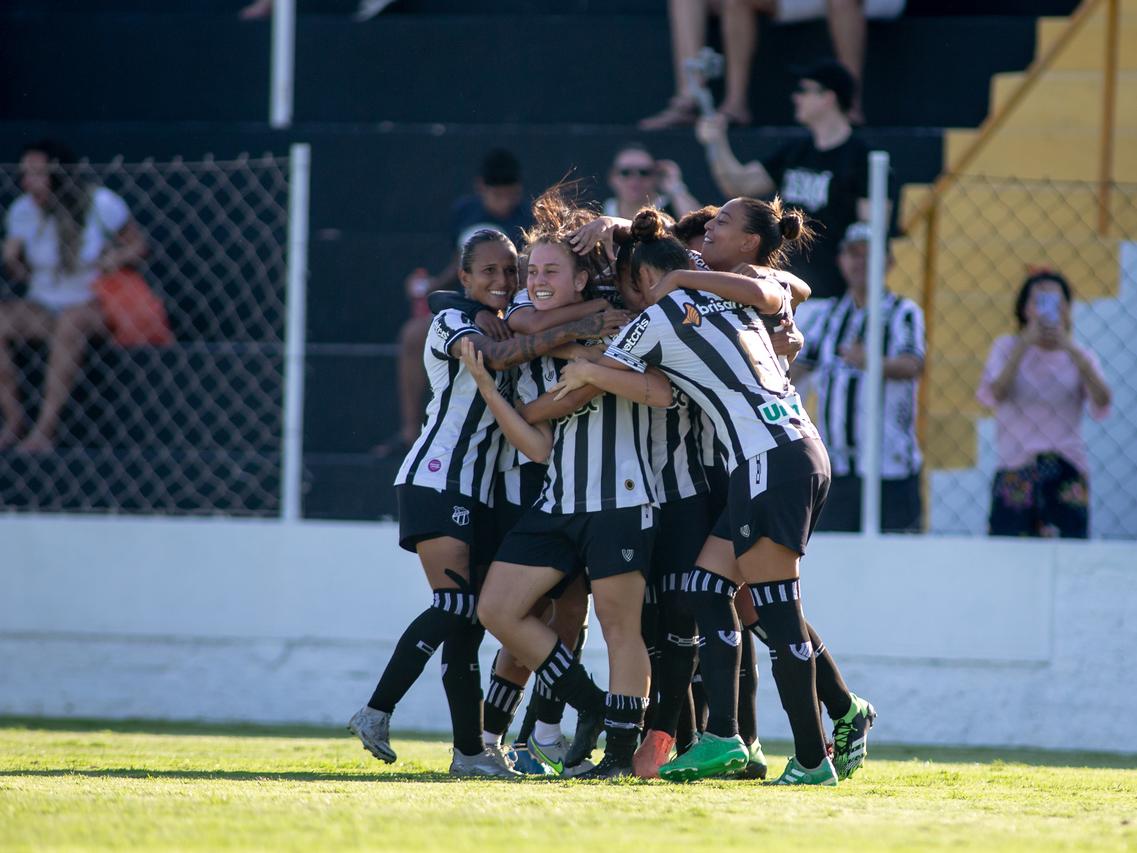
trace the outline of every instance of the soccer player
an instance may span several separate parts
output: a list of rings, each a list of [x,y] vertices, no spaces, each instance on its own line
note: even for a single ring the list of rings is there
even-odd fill
[[[781,204],[734,198],[708,226],[705,247],[734,243],[754,246],[758,277],[688,270],[685,249],[677,242],[663,237],[653,265],[633,254],[633,271],[651,290],[654,304],[620,334],[601,365],[575,364],[563,371],[560,391],[588,384],[605,388],[619,369],[659,368],[713,418],[716,433],[725,446],[730,474],[728,504],[690,575],[689,591],[698,594],[734,586],[739,579],[747,583],[771,652],[774,676],[794,734],[795,754],[775,784],[837,784],[838,772],[827,756],[817,694],[842,694],[851,707],[838,723],[860,737],[839,740],[837,760],[847,771],[863,762],[864,739],[875,713],[869,704],[851,697],[829,655],[823,668],[814,654],[814,636],[802,613],[798,565],[825,499],[830,475],[826,451],[790,385],[761,315],[790,314],[790,296],[774,270],[786,245],[800,241],[805,227],[800,212],[782,212]],[[716,732],[711,723],[696,747],[660,769],[661,777],[677,780],[699,778],[743,766],[748,752],[736,732]],[[725,719],[733,705],[737,656],[732,667],[702,664],[713,719]]]
[[[349,720],[349,727],[376,758],[390,763],[397,759],[388,734],[391,714],[439,646],[443,646],[443,683],[450,707],[454,732],[454,756],[450,771],[456,775],[514,776],[501,756],[484,749],[482,741],[482,694],[478,676],[477,653],[484,631],[475,618],[479,568],[488,562],[485,544],[491,524],[487,510],[501,435],[470,374],[460,362],[456,344],[466,339],[496,374],[569,341],[607,333],[618,327],[624,315],[613,312],[595,314],[542,334],[492,341],[462,312],[450,308],[434,317],[423,354],[432,392],[423,431],[407,455],[397,475],[401,548],[417,552],[432,592],[432,603],[406,628],[369,702]],[[480,230],[471,236],[462,249],[460,279],[469,297],[491,308],[504,309],[516,286],[516,251],[509,239],[495,230]]]
[[[539,501],[509,534],[489,571],[478,616],[512,653],[535,672],[539,683],[572,704],[590,725],[573,743],[573,751],[593,745],[601,725],[607,731],[607,745],[602,763],[580,778],[611,778],[632,773],[632,757],[644,716],[650,668],[640,629],[640,611],[655,530],[655,515],[648,448],[648,405],[671,405],[671,386],[661,374],[644,373],[637,402],[587,388],[555,406],[547,395],[529,406],[523,418],[484,377],[479,385],[505,434],[530,458],[550,460]],[[529,612],[536,601],[568,574],[586,568],[608,649],[611,680],[607,694],[595,686],[566,644]],[[596,268],[570,249],[566,235],[581,220],[566,208],[530,238],[528,286],[537,309],[580,302]],[[553,374],[559,365],[547,358],[544,367]],[[547,423],[551,412],[561,409],[554,424]]]

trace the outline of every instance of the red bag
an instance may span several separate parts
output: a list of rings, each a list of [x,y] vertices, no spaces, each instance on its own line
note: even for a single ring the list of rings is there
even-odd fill
[[[155,295],[141,275],[132,269],[124,268],[101,276],[92,285],[106,324],[115,342],[124,348],[147,345],[164,346],[172,344],[174,340],[166,311],[160,299]]]

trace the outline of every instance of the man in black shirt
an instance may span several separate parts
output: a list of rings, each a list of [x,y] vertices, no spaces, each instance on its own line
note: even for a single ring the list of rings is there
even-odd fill
[[[844,295],[845,284],[836,264],[838,245],[850,223],[868,219],[868,149],[849,123],[848,115],[857,86],[847,69],[835,60],[824,60],[798,70],[798,84],[793,94],[796,120],[809,130],[809,137],[787,143],[761,162],[740,163],[729,147],[725,122],[719,117],[701,120],[697,128],[698,137],[705,147],[710,167],[719,189],[729,198],[738,196],[763,197],[777,192],[785,204],[803,209],[817,233],[811,250],[791,258],[790,270],[812,286],[812,301]]]

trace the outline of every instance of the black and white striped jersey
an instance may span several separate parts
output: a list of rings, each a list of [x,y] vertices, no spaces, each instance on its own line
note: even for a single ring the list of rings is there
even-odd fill
[[[649,366],[656,366],[712,418],[718,439],[726,446],[728,472],[742,461],[772,448],[817,435],[773,349],[766,326],[757,310],[702,291],[676,290],[628,324],[605,354],[641,373]]]
[[[458,358],[448,355],[450,346],[462,336],[483,333],[466,314],[454,309],[446,309],[435,316],[428,333],[424,353],[424,362],[431,390],[423,430],[406,456],[395,481],[396,485],[409,484],[457,492],[489,504],[501,437],[497,423],[481,395],[473,378]],[[508,375],[498,375],[498,383],[508,383]]]
[[[530,403],[546,391],[550,385],[555,383],[556,368],[549,364],[547,377],[545,361],[556,361],[552,359],[537,358],[510,371],[512,396],[506,398],[525,403]],[[504,474],[502,480],[505,490],[505,495],[495,495],[495,500],[503,499],[512,505],[521,505],[521,466],[532,461],[522,453],[503,434],[497,469]]]
[[[605,393],[591,400],[575,412],[553,423],[553,444],[542,492],[535,506],[545,512],[555,514],[594,512],[654,503],[654,477],[651,470],[650,423],[649,408],[612,394]],[[543,377],[549,386],[559,379],[559,368],[566,363],[545,356]]]
[[[828,448],[834,475],[863,474],[864,457],[857,449],[864,446],[865,420],[863,416],[866,387],[863,370],[845,363],[840,354],[845,345],[865,342],[867,312],[865,307],[858,308],[849,293],[815,313],[809,329],[805,330],[806,343],[798,358],[799,364],[812,369],[812,385],[818,396],[818,428]],[[917,379],[884,379],[883,396],[881,475],[887,479],[905,478],[917,473],[923,463],[916,435],[916,414],[918,383]],[[921,308],[911,300],[886,292],[881,301],[884,358],[893,358],[905,353],[924,359],[925,353],[924,317]]]
[[[701,418],[700,410],[682,390],[672,385],[673,401],[669,408],[650,408],[650,447],[655,496],[659,504],[675,501],[705,493],[708,487],[703,461],[703,449],[700,443],[699,422]]]
[[[526,287],[520,287],[514,294],[503,315],[503,319],[507,321],[511,315],[517,310],[524,307],[534,307],[530,296]]]

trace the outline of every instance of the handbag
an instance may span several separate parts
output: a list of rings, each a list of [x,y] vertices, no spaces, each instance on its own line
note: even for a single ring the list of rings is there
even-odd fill
[[[93,284],[93,290],[108,328],[115,343],[122,347],[153,346],[169,346],[174,340],[167,313],[163,304],[138,272],[128,267],[100,276]]]

